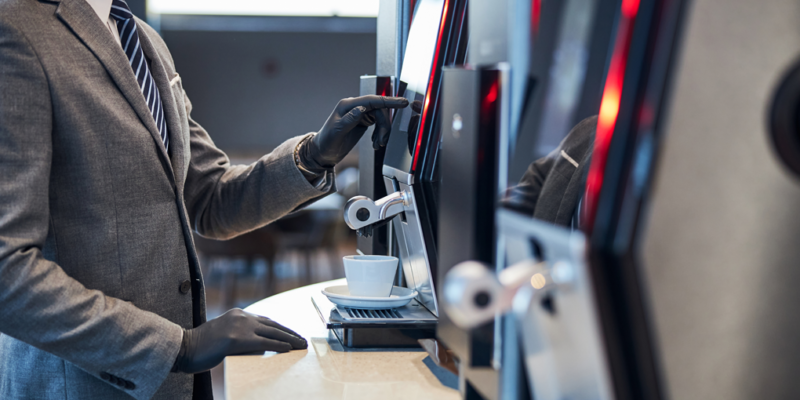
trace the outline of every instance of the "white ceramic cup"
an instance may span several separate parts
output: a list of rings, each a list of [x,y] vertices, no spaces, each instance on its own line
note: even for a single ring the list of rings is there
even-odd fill
[[[353,255],[343,257],[346,278],[349,291],[351,295],[365,297],[390,297],[398,265],[398,258],[389,256],[367,255]]]

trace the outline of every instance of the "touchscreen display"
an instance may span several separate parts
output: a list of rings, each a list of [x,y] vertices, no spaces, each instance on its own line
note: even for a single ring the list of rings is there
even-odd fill
[[[420,118],[425,106],[425,96],[428,89],[432,66],[437,44],[444,0],[422,0],[419,4],[413,20],[409,35],[398,88],[398,95],[404,97],[409,100],[409,106],[396,112],[392,125],[392,129],[385,157],[384,164],[405,172],[411,172],[413,167],[413,159],[417,142],[417,138],[420,133]]]

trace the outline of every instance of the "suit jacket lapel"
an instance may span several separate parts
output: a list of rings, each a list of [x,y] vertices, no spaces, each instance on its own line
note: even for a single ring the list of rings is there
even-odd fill
[[[122,93],[128,101],[150,133],[156,143],[160,153],[162,164],[170,179],[174,178],[168,156],[162,144],[158,129],[143,96],[141,90],[129,64],[129,60],[119,45],[105,27],[89,4],[82,0],[61,0],[56,12],[59,19],[69,27],[95,55],[104,66]]]
[[[575,207],[579,202],[585,191],[586,177],[591,161],[592,151],[586,151],[577,168],[572,175],[567,185],[564,189],[563,195],[555,218],[555,223],[564,224],[568,224],[572,219],[575,212]]]
[[[172,169],[178,189],[182,193],[183,189],[185,164],[186,161],[183,156],[186,144],[182,132],[182,126],[176,102],[172,92],[171,82],[164,65],[164,61],[160,58],[147,35],[143,33],[145,30],[139,30],[139,36],[142,48],[146,56],[151,60],[150,67],[151,73],[161,96],[162,104],[164,110],[170,142],[170,151],[172,155]]]

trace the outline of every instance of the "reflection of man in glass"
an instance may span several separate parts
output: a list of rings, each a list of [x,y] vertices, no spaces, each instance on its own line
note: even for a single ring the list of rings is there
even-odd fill
[[[559,225],[578,228],[578,206],[583,195],[592,152],[597,122],[597,117],[593,116],[583,120],[572,129],[556,149],[548,155],[533,162],[529,167],[518,184],[509,189],[502,203],[505,207],[513,209],[542,220]]]

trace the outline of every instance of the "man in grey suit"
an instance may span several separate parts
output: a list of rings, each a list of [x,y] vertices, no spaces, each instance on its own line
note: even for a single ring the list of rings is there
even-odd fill
[[[0,399],[211,398],[209,369],[231,354],[306,348],[305,340],[271,320],[235,309],[206,323],[203,283],[191,232],[222,240],[256,229],[334,190],[333,167],[349,152],[371,123],[378,122],[373,142],[377,149],[388,140],[388,109],[408,106],[404,99],[375,96],[342,100],[319,132],[292,138],[252,165],[233,167],[204,130],[190,116],[192,109],[165,43],[148,25],[135,18],[123,0],[0,0]]]

